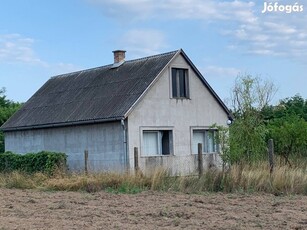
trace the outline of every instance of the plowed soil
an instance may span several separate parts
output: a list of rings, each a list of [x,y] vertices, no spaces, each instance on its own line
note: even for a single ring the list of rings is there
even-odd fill
[[[175,193],[145,192],[133,195],[123,194],[114,194],[103,192],[94,193],[70,192],[45,192],[30,190],[0,189],[0,229],[91,229],[298,229],[307,229],[307,196],[277,196],[265,194],[225,194],[217,193],[213,194],[195,195]]]

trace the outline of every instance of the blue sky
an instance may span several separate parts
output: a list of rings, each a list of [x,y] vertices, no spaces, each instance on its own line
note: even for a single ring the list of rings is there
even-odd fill
[[[249,74],[273,81],[278,90],[274,98],[275,102],[281,99],[299,94],[307,99],[307,90],[305,84],[307,76],[307,0],[294,1],[288,0],[283,1],[203,0],[66,0],[38,0],[2,0],[0,10],[0,87],[5,87],[7,91],[7,97],[15,101],[24,102],[30,98],[49,78],[55,75],[109,64],[113,62],[113,49],[126,49],[126,60],[176,50],[182,48],[197,67],[222,100],[229,98],[231,89],[238,74]],[[303,7],[303,11],[290,13],[282,12],[271,12],[261,13],[265,2],[286,6],[290,5],[294,6],[296,2]]]

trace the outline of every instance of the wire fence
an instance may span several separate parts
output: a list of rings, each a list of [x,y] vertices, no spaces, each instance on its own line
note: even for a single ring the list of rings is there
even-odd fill
[[[202,153],[202,146],[199,146],[199,150],[198,154],[174,155],[176,154],[152,156],[140,156],[139,151],[137,147],[134,148],[134,153],[130,155],[128,162],[123,158],[107,158],[97,154],[92,154],[85,149],[84,154],[70,154],[67,160],[69,171],[80,172],[120,172],[118,173],[140,171],[145,174],[151,174],[158,170],[162,169],[167,171],[169,175],[201,175],[202,173],[210,168],[222,168],[222,161],[219,153]]]
[[[171,175],[177,176],[178,175],[198,175],[202,173],[210,168],[222,168],[222,161],[220,155],[217,153],[212,153],[208,154],[201,154],[199,158],[199,154],[175,155],[162,156],[142,157],[138,158],[138,169],[136,167],[135,170],[140,170],[144,173],[147,174],[153,173],[156,170],[161,168],[167,171]]]

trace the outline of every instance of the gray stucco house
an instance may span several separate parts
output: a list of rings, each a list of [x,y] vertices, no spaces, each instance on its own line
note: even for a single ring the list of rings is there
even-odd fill
[[[117,171],[122,172],[134,168],[134,147],[138,148],[140,170],[147,171],[159,166],[169,169],[172,174],[189,174],[197,171],[197,143],[203,143],[203,149],[204,167],[207,167],[208,160],[216,165],[220,163],[219,149],[215,142],[216,131],[210,127],[214,124],[225,126],[230,116],[229,110],[210,86],[182,49],[175,51],[134,60],[125,61],[125,51],[118,50],[114,52],[114,64],[52,77],[1,127],[5,136],[5,150],[17,153],[37,152],[42,150],[64,152],[68,155],[68,164],[70,169],[75,171],[84,170],[84,151],[88,150],[88,166],[91,171]]]

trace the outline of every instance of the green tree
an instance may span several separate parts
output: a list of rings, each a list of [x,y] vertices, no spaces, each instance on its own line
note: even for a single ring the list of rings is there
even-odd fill
[[[234,116],[234,121],[230,128],[230,134],[229,141],[230,145],[229,158],[229,163],[237,163],[242,161],[249,162],[260,160],[265,156],[266,150],[266,142],[265,140],[267,131],[261,111],[264,107],[268,106],[276,91],[277,90],[272,82],[263,80],[258,77],[253,77],[250,75],[238,76],[232,92],[232,109]]]
[[[298,157],[303,156],[307,157],[307,122],[302,118],[295,114],[287,115],[283,117],[274,119],[270,122],[268,126],[269,130],[269,138],[273,138],[275,145],[275,153],[281,155],[285,160],[287,164],[291,165],[289,158],[292,154]]]
[[[2,126],[9,118],[11,116],[20,108],[21,104],[19,103],[17,103],[7,99],[5,93],[5,88],[1,88],[3,89],[0,89],[0,126]],[[2,131],[0,131],[0,153],[3,152],[4,152],[4,136]]]
[[[306,122],[307,120],[307,100],[305,100],[299,95],[295,95],[295,96],[281,100],[280,101],[278,105],[274,106],[267,106],[263,108],[262,112],[263,118],[267,121],[278,118],[289,117],[293,115],[297,116],[304,119]]]
[[[304,100],[300,95],[295,95],[295,96],[281,100],[278,105],[274,106],[267,106],[262,110],[262,114],[264,118],[269,131],[267,139],[272,138],[275,144],[275,153],[283,157],[287,164],[291,165],[290,157],[299,158],[302,156],[307,156],[307,100]]]

